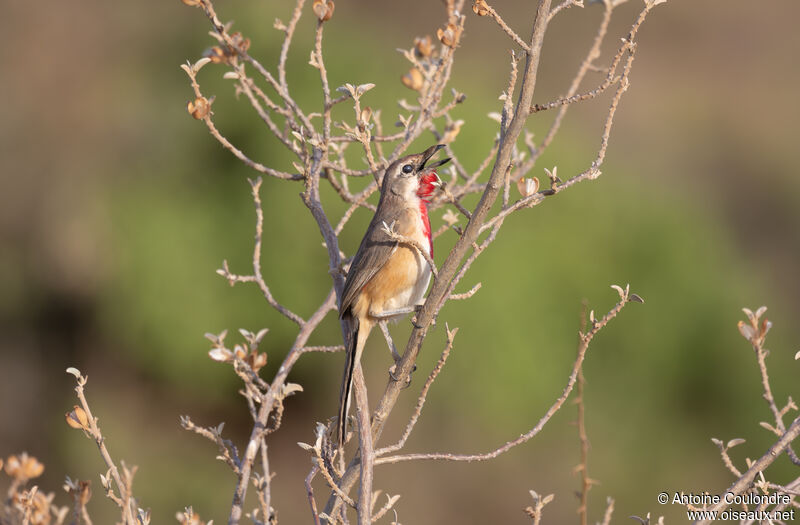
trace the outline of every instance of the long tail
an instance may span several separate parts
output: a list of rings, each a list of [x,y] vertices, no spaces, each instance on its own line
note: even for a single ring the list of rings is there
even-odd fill
[[[338,424],[338,441],[339,449],[343,447],[346,435],[347,417],[349,410],[354,370],[359,357],[359,334],[360,324],[358,318],[354,316],[351,319],[351,332],[349,340],[347,343],[345,365],[341,387],[339,401]]]

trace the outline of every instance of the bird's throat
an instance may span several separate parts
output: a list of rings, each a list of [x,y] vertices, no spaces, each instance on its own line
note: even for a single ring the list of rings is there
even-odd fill
[[[433,246],[430,223],[428,213],[428,207],[431,196],[435,188],[433,182],[439,180],[435,172],[431,171],[421,176],[419,186],[417,190],[417,197],[419,197],[419,202],[420,214],[423,228],[423,232],[428,242],[430,256],[433,257]]]
[[[420,216],[422,223],[423,232],[428,242],[430,256],[433,257],[433,247],[430,223],[428,213],[428,201],[420,198],[419,203]]]

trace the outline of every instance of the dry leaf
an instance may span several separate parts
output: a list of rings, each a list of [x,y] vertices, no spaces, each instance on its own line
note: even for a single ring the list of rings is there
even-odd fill
[[[488,6],[484,0],[475,0],[472,7],[473,12],[479,16],[485,16],[489,14],[489,10]]]
[[[416,91],[421,90],[424,84],[424,78],[422,72],[416,68],[412,68],[408,73],[401,78],[402,83],[407,87]]]

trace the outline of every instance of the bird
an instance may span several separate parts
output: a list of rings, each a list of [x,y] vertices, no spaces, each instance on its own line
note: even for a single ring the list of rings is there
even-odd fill
[[[344,445],[354,370],[361,358],[365,343],[373,327],[377,324],[399,319],[420,307],[429,283],[432,271],[426,259],[415,247],[391,237],[387,230],[413,241],[432,257],[433,247],[428,208],[433,191],[442,184],[434,169],[448,162],[450,157],[426,166],[427,162],[445,145],[437,144],[420,153],[402,157],[388,166],[383,176],[379,203],[347,273],[339,307],[340,318],[348,321],[349,331],[346,343],[346,358],[339,400],[338,423],[338,442],[340,449]]]

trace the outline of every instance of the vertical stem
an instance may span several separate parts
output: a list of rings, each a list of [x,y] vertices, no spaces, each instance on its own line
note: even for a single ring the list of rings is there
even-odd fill
[[[359,448],[360,454],[360,484],[358,502],[358,525],[370,525],[372,514],[372,493],[374,460],[375,456],[370,421],[370,413],[368,399],[361,366],[357,364],[354,372],[356,376],[354,384],[354,394],[356,398],[358,407],[357,414],[360,444]]]
[[[578,511],[580,518],[580,525],[587,525],[588,515],[588,493],[591,488],[591,481],[588,474],[588,457],[589,443],[585,423],[585,414],[584,391],[585,382],[583,370],[582,366],[578,371],[577,382],[577,396],[576,400],[577,408],[577,420],[578,432],[581,448],[580,464],[581,470],[581,482],[580,503]],[[586,300],[583,300],[580,323],[580,332],[585,334],[587,325],[587,313],[588,305]]]
[[[403,359],[398,364],[396,372],[399,378],[406,377],[412,370],[428,328],[442,305],[450,286],[450,282],[456,274],[460,263],[480,233],[481,228],[502,187],[502,181],[510,164],[514,146],[524,127],[528,116],[536,84],[539,61],[550,8],[551,0],[540,0],[532,32],[530,50],[526,58],[526,63],[520,92],[514,116],[506,132],[502,138],[495,163],[485,190],[469,222],[439,271],[440,278],[436,280],[423,307],[417,316],[418,327],[414,328],[407,344]],[[386,419],[396,403],[401,389],[401,382],[390,382],[385,391],[374,412],[372,427],[373,440],[377,440],[383,430]],[[340,486],[345,492],[355,481],[355,469],[349,468],[342,478]],[[331,515],[338,506],[338,497],[333,493],[326,504],[325,512]]]

